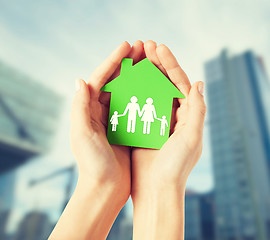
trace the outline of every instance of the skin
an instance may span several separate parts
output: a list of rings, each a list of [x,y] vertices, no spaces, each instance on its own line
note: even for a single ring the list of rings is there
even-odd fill
[[[122,43],[92,74],[87,85],[81,78],[76,81],[76,92],[72,106],[71,119],[71,132],[70,136],[71,148],[77,162],[79,170],[79,178],[75,191],[49,239],[105,239],[117,215],[128,199],[131,194],[134,205],[134,220],[133,239],[148,239],[184,239],[184,194],[185,186],[188,176],[198,160],[202,151],[202,140],[204,116],[206,111],[203,96],[200,92],[203,83],[197,82],[192,87],[186,75],[177,62],[170,50],[164,45],[157,46],[155,42],[151,41],[144,42],[136,41],[132,47],[126,42]],[[110,95],[99,91],[102,86],[119,75],[121,60],[125,57],[133,58],[135,63],[146,57],[156,65],[175,85],[187,98],[174,102],[171,129],[171,135],[169,139],[160,150],[155,150],[112,145],[108,143],[106,136]]]
[[[185,95],[186,99],[182,99],[174,101],[173,110],[173,118],[170,130],[171,134],[168,140],[160,150],[137,148],[133,149],[132,154],[132,189],[131,194],[134,205],[134,239],[184,239],[184,196],[186,181],[191,171],[199,159],[202,151],[202,141],[204,120],[206,109],[203,96],[199,91],[199,87],[202,83],[198,82],[191,86],[188,78],[169,49],[164,44],[157,47],[155,42],[151,41],[147,41],[144,46],[146,57],[151,61],[166,75],[167,75],[177,88]]]

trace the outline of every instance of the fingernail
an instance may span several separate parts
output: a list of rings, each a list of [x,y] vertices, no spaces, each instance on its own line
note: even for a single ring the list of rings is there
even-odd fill
[[[122,42],[117,48],[117,50],[121,48],[123,45],[129,43],[126,41]]]
[[[200,82],[198,85],[198,89],[199,93],[203,96],[204,95],[204,91],[205,85],[203,82]]]
[[[76,88],[76,92],[80,90],[81,84],[81,80],[80,79],[76,79],[75,86]]]

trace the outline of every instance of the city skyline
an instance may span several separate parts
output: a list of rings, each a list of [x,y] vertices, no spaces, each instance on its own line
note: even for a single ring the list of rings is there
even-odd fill
[[[51,3],[45,7],[42,11],[40,9],[34,10],[40,5],[28,2],[29,8],[33,14],[27,15],[24,10],[25,4],[23,6],[19,3],[12,5],[1,3],[2,10],[0,30],[2,38],[0,47],[3,54],[0,58],[4,59],[9,63],[30,74],[35,78],[67,96],[67,103],[64,117],[67,117],[69,109],[69,104],[73,96],[74,86],[74,79],[78,77],[83,77],[87,80],[91,72],[121,41],[126,40],[133,42],[136,40],[136,36],[128,30],[127,34],[120,33],[116,36],[104,47],[92,48],[89,44],[96,43],[92,40],[104,37],[97,32],[98,28],[90,27],[96,38],[90,38],[89,33],[81,32],[87,22],[95,18],[102,20],[98,17],[98,13],[105,13],[110,12],[109,16],[114,23],[119,27],[123,26],[112,9],[119,7],[121,0],[115,5],[102,6],[84,2],[86,10],[88,6],[91,10],[88,17],[83,10],[81,18],[86,17],[84,25],[77,30],[80,34],[81,38],[62,28],[64,19],[70,18],[68,12],[73,13],[73,9],[82,10],[80,5],[68,1],[65,7],[66,15],[61,10],[61,6],[56,3]],[[203,62],[209,59],[213,56],[222,48],[227,45],[237,52],[242,51],[248,48],[252,48],[259,52],[266,59],[266,66],[269,66],[269,56],[263,52],[267,52],[269,35],[262,29],[259,30],[264,37],[260,45],[256,37],[249,35],[250,30],[241,34],[227,34],[225,39],[221,36],[215,36],[215,44],[211,44],[211,49],[206,48],[207,51],[202,52],[203,49],[200,44],[189,43],[186,39],[201,40],[200,38],[192,37],[193,31],[188,31],[187,27],[179,25],[177,34],[167,30],[167,34],[160,34],[157,28],[152,28],[150,33],[144,28],[138,31],[137,35],[145,39],[151,38],[156,39],[170,46],[189,76],[191,81],[203,80]],[[190,3],[184,2],[181,3],[183,9],[188,11],[174,20],[189,20],[188,15],[191,10],[195,10],[197,20],[205,17],[206,25],[199,27],[200,21],[193,20],[188,24],[196,26],[196,29],[204,29],[208,31],[217,28],[208,22],[207,13],[215,8],[214,13],[216,18],[220,14],[221,21],[228,10],[233,1],[227,1],[225,5],[208,7],[204,4],[199,8]],[[266,3],[258,7],[258,11],[253,16],[252,20],[248,19],[249,14],[246,14],[252,9],[250,2],[241,7],[244,11],[240,13],[234,10],[231,14],[231,19],[236,19],[236,14],[240,14],[244,18],[237,21],[249,23],[251,28],[256,29],[256,25],[269,24],[265,20],[267,9],[270,5]],[[53,22],[39,19],[39,14],[45,13],[50,8],[54,8],[54,13],[60,11],[63,18],[61,22],[55,15],[53,19],[57,24]],[[209,157],[207,156],[204,161],[207,169],[207,174],[199,173],[207,178],[208,173],[211,173]],[[156,5],[155,10],[162,13],[161,7],[170,8],[161,1],[158,1]],[[76,28],[78,24],[78,17],[74,12],[73,16],[75,20],[72,24],[72,28]],[[63,47],[66,48],[68,43],[71,47],[68,52],[72,56],[63,54]],[[27,55],[26,51],[31,53],[32,57],[26,59],[26,61],[20,61],[21,57]],[[173,19],[169,19],[163,22],[164,27],[169,27]],[[34,23],[38,19],[42,28],[37,29]],[[195,46],[201,50],[196,49],[196,55],[189,51]],[[64,38],[69,40],[64,46],[60,43]],[[18,51],[14,52],[12,45],[18,45]],[[204,42],[213,37],[205,35]],[[134,8],[137,9],[140,4],[134,2]],[[211,179],[208,179],[206,184],[211,185]],[[60,68],[56,70],[53,66],[57,64]],[[45,34],[48,30],[51,34],[51,37]],[[225,30],[229,32],[229,22]],[[143,19],[138,22],[139,26],[143,23]],[[146,5],[144,12],[151,6]],[[237,35],[239,41],[233,41]],[[64,125],[66,129],[69,125],[67,122]],[[180,41],[182,34],[186,37]],[[20,19],[20,25],[15,19]],[[65,82],[65,89],[61,86]],[[92,17],[91,13],[97,11]],[[106,21],[99,23],[104,25]],[[69,146],[66,141],[65,147]],[[177,4],[173,0],[172,4]],[[135,21],[131,23],[135,26]],[[111,34],[107,30],[106,34]],[[78,45],[74,43],[78,40]],[[82,52],[84,48],[87,52]],[[71,63],[73,67],[68,67]],[[46,44],[46,40],[50,40]],[[120,9],[127,7],[123,6]],[[87,42],[88,39],[92,41]]]
[[[69,127],[69,111],[74,92],[74,80],[79,77],[87,80],[92,71],[105,59],[112,50],[125,40],[131,43],[138,39],[145,40],[152,39],[169,46],[192,82],[204,80],[203,66],[204,62],[212,58],[225,47],[230,48],[236,54],[251,48],[265,59],[266,69],[270,72],[270,36],[269,32],[270,24],[268,13],[270,9],[270,2],[261,0],[260,4],[250,1],[240,1],[236,3],[232,0],[218,3],[210,0],[206,2],[176,1],[156,1],[154,5],[141,0],[128,5],[121,1],[96,3],[87,1],[76,3],[72,1],[63,1],[43,3],[28,1],[15,1],[11,3],[7,1],[0,1],[0,42],[1,60],[53,89],[66,98],[61,120],[61,124],[54,142],[55,150],[39,158],[35,159],[16,171],[20,180],[17,187],[16,198],[17,205],[13,223],[18,223],[22,215],[34,207],[49,212],[52,219],[56,221],[64,197],[63,188],[68,180],[66,176],[59,177],[32,189],[27,188],[29,180],[48,174],[54,170],[73,164],[74,159],[69,148],[69,139],[67,134]],[[204,151],[201,159],[191,174],[187,187],[200,192],[205,192],[213,188],[212,170],[210,158],[208,128],[207,124],[205,131]],[[159,24],[155,24],[156,16],[159,16]],[[37,194],[40,198],[38,204],[36,198]]]

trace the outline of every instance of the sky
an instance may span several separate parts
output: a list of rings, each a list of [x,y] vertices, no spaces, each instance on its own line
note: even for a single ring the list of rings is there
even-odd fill
[[[18,221],[24,212],[33,209],[42,209],[50,212],[52,219],[57,219],[64,196],[64,187],[68,180],[68,173],[57,177],[32,188],[28,187],[29,179],[38,178],[60,168],[72,164],[74,160],[69,149],[69,141],[68,137],[70,104],[74,93],[74,82],[76,78],[88,79],[92,71],[123,41],[128,41],[131,45],[138,39],[145,41],[150,39],[154,40],[159,44],[164,43],[170,48],[189,77],[192,83],[196,81],[205,81],[203,67],[206,61],[218,55],[222,49],[228,48],[232,54],[237,54],[251,48],[255,53],[263,57],[268,71],[270,67],[270,14],[270,0],[238,0],[217,1],[211,0],[200,1],[186,0],[126,1],[120,0],[110,1],[106,0],[94,1],[85,0],[77,1],[52,0],[44,1],[18,1],[0,0],[0,60],[27,74],[36,80],[57,92],[63,97],[62,114],[51,152],[44,156],[34,159],[17,171],[18,184],[16,194],[16,212],[13,217],[14,222]],[[208,129],[206,124],[205,132],[204,151],[201,159],[190,176],[187,187],[196,191],[205,192],[213,189],[213,181],[211,165],[211,156],[209,144]]]

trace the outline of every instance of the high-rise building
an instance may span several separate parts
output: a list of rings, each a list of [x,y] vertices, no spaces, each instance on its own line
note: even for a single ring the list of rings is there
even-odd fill
[[[132,239],[132,218],[130,218],[127,214],[127,206],[124,206],[120,212],[119,213],[108,235],[107,240],[126,240]]]
[[[52,230],[54,225],[51,223],[47,215],[44,213],[36,211],[34,211],[25,215],[20,224],[17,232],[15,238],[15,240],[41,240],[48,239],[49,235]]]
[[[218,240],[263,240],[270,239],[270,183],[269,168],[270,164],[269,121],[266,115],[266,96],[270,94],[270,89],[266,74],[260,60],[251,51],[235,56],[230,57],[227,51],[223,51],[218,57],[207,62],[205,66],[210,134],[215,185],[216,234]]]
[[[202,194],[187,190],[185,196],[185,240],[215,240],[214,225],[214,193],[212,192]]]
[[[57,94],[23,74],[5,64],[0,62],[0,144],[0,174],[29,160],[29,158],[41,153],[48,149],[51,137],[55,130],[58,120],[61,99]]]
[[[5,233],[5,231],[11,210],[12,206],[14,203],[14,192],[13,190],[15,185],[15,181],[16,177],[14,172],[6,172],[8,173],[1,174],[0,177],[0,239],[4,239]]]
[[[202,239],[201,224],[200,226],[201,221],[200,208],[200,203],[199,196],[197,193],[190,191],[186,191],[185,196],[185,240],[198,240]]]
[[[55,93],[44,86],[34,81],[27,76],[1,62],[0,63],[0,151],[0,235],[0,239],[4,239],[5,226],[8,220],[13,203],[15,183],[15,174],[12,170],[27,161],[32,157],[36,156],[48,150],[51,138],[55,130],[59,116],[61,102],[61,98]]]
[[[200,208],[201,222],[201,226],[202,240],[214,240],[216,239],[215,234],[215,229],[214,225],[215,219],[215,195],[213,191],[211,191],[207,193],[200,194]]]

